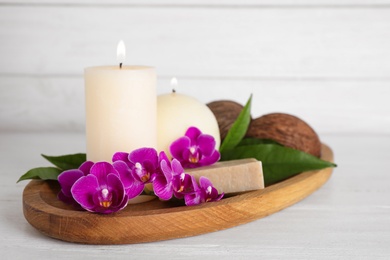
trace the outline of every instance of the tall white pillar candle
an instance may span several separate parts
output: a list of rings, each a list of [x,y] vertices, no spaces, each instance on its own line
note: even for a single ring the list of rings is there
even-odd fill
[[[119,151],[128,152],[141,147],[151,147],[156,148],[157,140],[156,123],[157,125],[156,77],[154,68],[145,66],[105,66],[85,68],[86,125],[87,153],[87,160],[95,161],[106,161],[110,162],[114,153]]]

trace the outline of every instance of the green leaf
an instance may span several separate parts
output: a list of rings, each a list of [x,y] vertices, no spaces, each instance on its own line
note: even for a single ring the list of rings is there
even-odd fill
[[[40,168],[35,168],[28,171],[25,174],[21,176],[17,182],[19,182],[24,180],[33,179],[52,180],[57,180],[58,175],[63,171],[59,169],[54,167],[38,167]]]
[[[84,162],[86,161],[86,154],[82,153],[76,153],[78,154],[74,154],[59,156],[49,156],[42,154],[43,157],[53,164],[59,168],[63,170],[76,169]]]
[[[221,153],[222,161],[247,158],[254,158],[262,162],[265,186],[266,186],[276,183],[305,171],[316,170],[331,167],[335,167],[336,165],[330,162],[325,161],[304,152],[276,144],[257,144],[253,145],[248,145],[240,146],[230,150]]]
[[[219,150],[221,152],[232,149],[238,145],[245,135],[249,126],[249,125],[251,118],[251,105],[252,95],[251,95],[245,106],[232,126],[229,130],[224,140],[223,141]]]

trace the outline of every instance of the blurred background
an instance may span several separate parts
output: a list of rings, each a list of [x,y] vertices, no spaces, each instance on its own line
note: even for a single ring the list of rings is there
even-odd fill
[[[92,1],[86,0],[72,1],[0,0],[0,132],[59,132],[68,131],[83,132],[85,125],[83,68],[90,66],[116,65],[116,48],[119,40],[124,40],[127,50],[126,65],[152,65],[157,68],[159,94],[171,92],[170,79],[176,76],[179,82],[178,92],[193,96],[205,103],[223,98],[244,104],[253,92],[252,117],[256,117],[271,112],[283,112],[295,115],[305,120],[320,134],[390,134],[390,0],[358,0],[262,0],[222,1],[202,0],[198,1],[158,0],[143,1],[107,0]]]

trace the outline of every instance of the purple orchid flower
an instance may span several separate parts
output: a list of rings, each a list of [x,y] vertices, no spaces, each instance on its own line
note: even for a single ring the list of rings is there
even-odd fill
[[[157,151],[152,148],[142,148],[132,151],[130,154],[122,152],[118,152],[114,154],[113,159],[112,157],[113,162],[122,161],[126,163],[132,171],[133,175],[137,181],[144,183],[149,183],[153,181],[158,170],[158,158]]]
[[[125,191],[128,197],[128,199],[131,199],[141,194],[144,189],[145,185],[144,183],[140,181],[134,176],[133,172],[126,162],[122,161],[114,161],[113,166],[118,172],[121,180],[125,189]]]
[[[220,159],[220,154],[215,148],[216,143],[214,138],[210,135],[204,134],[196,127],[190,127],[186,132],[184,136],[178,139],[171,144],[170,149],[172,156],[178,160],[184,168],[194,168],[202,166],[210,165],[216,162]]]
[[[172,180],[173,191],[176,198],[181,199],[183,199],[185,195],[194,192],[194,189],[192,176],[186,173],[183,172],[179,175],[175,175]]]
[[[160,167],[158,172],[153,182],[153,188],[154,192],[160,199],[164,200],[168,200],[172,198],[173,192],[172,183],[172,179],[174,174],[170,165],[171,164],[168,158],[165,153],[166,152],[160,152],[159,157],[159,163]]]
[[[113,155],[112,160],[112,162],[121,161],[125,162],[131,169],[133,165],[130,163],[129,158],[129,153],[123,152],[117,152]]]
[[[185,173],[183,168],[178,160],[174,159],[170,162],[168,158],[164,152],[159,153],[160,171],[156,176],[153,182],[153,189],[155,193],[159,198],[163,200],[167,200],[171,199],[173,195],[177,198],[182,199],[184,195],[190,192],[193,192],[192,188],[193,186],[191,182],[192,181],[191,176]]]
[[[128,200],[128,196],[125,191],[125,189],[117,171],[110,163],[104,162],[97,162],[90,169],[90,174],[89,174],[78,179],[71,188],[72,195],[76,202],[80,204],[80,206],[88,211],[106,214],[116,212],[124,208],[127,204]]]
[[[75,206],[78,206],[78,204],[74,199],[71,193],[71,188],[76,181],[80,178],[89,174],[90,170],[94,163],[90,161],[86,161],[77,169],[67,170],[62,172],[57,178],[61,188],[60,192],[58,194],[58,198],[62,201],[68,204],[71,204]]]
[[[207,202],[217,201],[221,200],[224,195],[223,193],[219,195],[217,189],[213,186],[210,180],[205,177],[201,176],[199,179],[199,187],[194,177],[192,175],[192,180],[194,191],[193,193],[187,194],[184,197],[186,206],[191,206],[196,205]]]

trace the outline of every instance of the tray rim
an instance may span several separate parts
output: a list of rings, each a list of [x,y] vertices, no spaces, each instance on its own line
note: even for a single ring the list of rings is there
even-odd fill
[[[153,209],[145,211],[133,212],[129,215],[119,212],[112,215],[103,215],[81,211],[62,209],[49,204],[42,198],[42,192],[50,192],[48,182],[35,180],[30,181],[23,191],[23,210],[26,220],[35,228],[42,233],[50,237],[70,242],[90,244],[127,244],[157,241],[192,236],[216,231],[232,227],[253,221],[272,214],[292,205],[308,196],[325,184],[332,174],[333,168],[325,169],[301,173],[286,180],[269,186],[264,189],[245,193],[227,198],[217,202],[203,204],[189,207],[185,206],[169,208]],[[179,221],[174,227],[165,227],[170,230],[156,230],[166,222],[175,225],[174,219],[184,217],[186,221],[192,221],[195,227]],[[322,144],[323,155],[322,159],[333,162],[333,152],[327,145]],[[123,232],[118,234],[110,230],[108,226],[114,226],[118,224],[121,229],[124,225],[126,230],[134,229],[135,234]],[[138,228],[137,221],[141,224],[146,223],[153,227]],[[286,197],[283,193],[295,195]],[[76,232],[72,231],[72,227],[76,227]],[[198,222],[196,217],[202,218]],[[202,224],[202,221],[211,222]],[[152,221],[157,223],[148,223]]]

